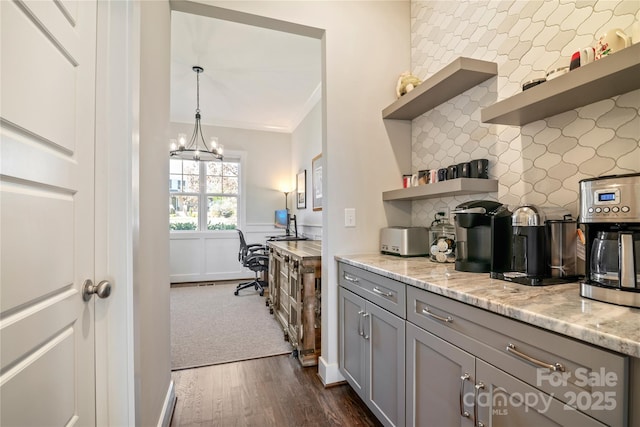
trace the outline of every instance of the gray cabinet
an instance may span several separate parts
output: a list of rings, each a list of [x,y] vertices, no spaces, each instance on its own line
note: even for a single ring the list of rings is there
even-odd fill
[[[526,383],[438,337],[407,322],[407,426],[484,426],[525,427],[568,426],[601,427],[605,425],[579,411],[569,408],[551,394],[546,393]]]
[[[473,395],[475,375],[475,357],[437,337],[407,322],[406,327],[406,426],[450,426],[473,427],[472,413],[473,409]]]
[[[431,422],[430,414],[424,414],[423,404],[449,412],[435,415],[444,419],[459,419],[453,425],[464,425],[470,417],[476,426],[541,426],[552,425],[579,426],[627,425],[628,365],[627,357],[591,346],[413,287],[407,288],[407,419],[412,420],[429,415],[427,423],[417,422],[408,425],[440,425]],[[435,406],[427,400],[434,398],[422,383],[432,381],[450,400],[462,393],[462,404]],[[469,367],[468,362],[460,352],[474,358],[475,370]],[[466,374],[470,375],[467,380],[460,380]],[[461,359],[467,363],[463,369]]]
[[[339,364],[341,373],[370,409],[385,426],[405,426],[405,421],[405,323],[404,319],[352,291],[362,292],[360,285],[367,282],[365,278],[341,270],[341,285],[339,289]],[[372,287],[382,294],[382,298],[395,299],[387,284]],[[404,292],[402,299],[404,303]]]

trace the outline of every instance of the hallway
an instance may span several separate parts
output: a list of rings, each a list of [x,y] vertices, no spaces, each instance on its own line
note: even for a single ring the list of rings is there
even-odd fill
[[[170,427],[199,426],[283,426],[381,426],[349,385],[339,385],[325,389],[317,375],[317,367],[302,368],[297,360],[286,355],[257,359],[173,372],[172,377],[175,382],[177,399],[176,406]]]

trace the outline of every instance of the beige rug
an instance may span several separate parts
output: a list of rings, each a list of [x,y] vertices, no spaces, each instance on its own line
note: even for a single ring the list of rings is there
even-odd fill
[[[282,329],[265,304],[265,297],[261,297],[253,288],[243,289],[237,297],[232,294],[237,284],[217,284],[205,286],[175,287],[170,290],[171,316],[171,338],[172,370],[177,370],[290,353],[292,349],[289,343],[285,341]]]

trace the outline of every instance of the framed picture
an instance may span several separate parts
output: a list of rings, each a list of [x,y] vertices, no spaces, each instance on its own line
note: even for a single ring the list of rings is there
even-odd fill
[[[306,170],[302,170],[304,171],[297,173],[296,187],[296,191],[297,209],[306,209]]]
[[[322,153],[312,159],[312,205],[314,211],[318,211],[322,210],[322,174],[323,170],[322,163]]]

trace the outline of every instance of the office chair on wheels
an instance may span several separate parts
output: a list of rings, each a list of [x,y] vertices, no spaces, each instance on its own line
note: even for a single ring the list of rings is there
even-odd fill
[[[258,290],[260,296],[264,296],[264,289],[267,285],[265,281],[259,279],[259,274],[268,270],[268,252],[266,246],[259,244],[247,244],[242,231],[238,229],[238,232],[240,240],[240,246],[238,255],[238,259],[241,264],[255,273],[255,278],[252,282],[239,283],[234,291],[234,295],[238,295],[239,290],[251,287],[254,287],[257,292]]]

